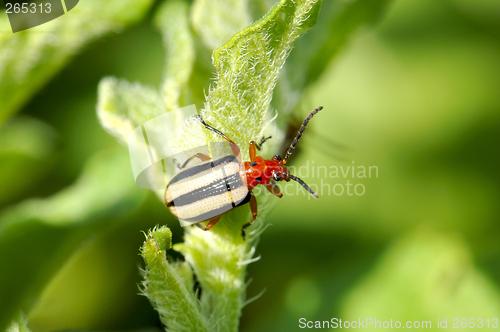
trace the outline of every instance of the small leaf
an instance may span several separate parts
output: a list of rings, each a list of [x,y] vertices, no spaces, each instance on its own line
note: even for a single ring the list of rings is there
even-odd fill
[[[165,226],[157,229],[155,229],[151,232],[150,233],[149,237],[153,237],[155,245],[157,246],[157,250],[162,251],[167,251],[171,249],[172,247],[172,233],[169,228]]]
[[[185,242],[174,245],[174,249],[185,255],[186,260],[193,268],[202,289],[201,303],[203,315],[210,317],[210,324],[214,326],[214,330],[223,331],[237,331],[244,300],[243,296],[246,286],[244,281],[245,273],[245,267],[237,263],[249,257],[246,253],[246,245],[239,234],[234,237],[228,234],[220,235],[224,232],[205,232],[196,227],[192,228],[186,228]],[[223,226],[218,224],[217,228]]]
[[[137,127],[149,120],[157,116],[162,114],[166,111],[162,100],[158,92],[155,88],[144,86],[138,83],[130,83],[124,80],[109,77],[101,80],[98,90],[98,97],[97,114],[101,124],[110,134],[114,136],[121,142],[126,144],[129,134]]]
[[[193,331],[210,331],[207,320],[201,313],[199,309],[199,303],[191,289],[187,288],[186,285],[192,285],[188,282],[182,280],[187,277],[185,264],[170,264],[166,258],[165,251],[169,249],[171,245],[171,231],[165,226],[150,232],[141,250],[142,255],[146,263],[145,280],[143,283],[143,292],[149,299],[157,311],[159,312],[162,323],[166,325],[169,331],[184,331],[188,332]],[[192,281],[192,273],[190,276]]]

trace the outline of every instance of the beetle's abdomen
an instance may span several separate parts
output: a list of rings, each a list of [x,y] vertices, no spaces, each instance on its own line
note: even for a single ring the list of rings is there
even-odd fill
[[[197,222],[207,220],[223,213],[245,202],[249,194],[246,182],[242,180],[240,173],[240,165],[236,157],[232,156],[227,156],[214,161],[205,162],[182,171],[172,178],[166,189],[165,196],[165,203],[171,212],[179,219],[192,222]]]

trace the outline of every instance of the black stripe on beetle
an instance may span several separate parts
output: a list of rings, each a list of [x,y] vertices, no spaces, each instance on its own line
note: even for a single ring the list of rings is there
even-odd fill
[[[234,156],[226,156],[221,158],[214,161],[206,162],[188,168],[183,171],[178,173],[170,180],[168,185],[172,185],[174,183],[197,174],[203,171],[205,171],[220,165],[223,164],[233,162],[238,162],[238,159]]]
[[[223,194],[221,193],[229,192],[235,189],[244,185],[238,173],[234,174],[218,180],[214,181],[207,185],[191,191],[184,194],[167,203],[167,206],[180,206],[190,204],[208,197]]]
[[[174,177],[175,181],[171,181],[167,187],[165,195],[165,203],[171,212],[180,219],[187,221],[201,221],[206,220],[205,216],[210,215],[213,217],[220,214],[222,210],[226,211],[232,209],[245,199],[248,193],[248,188],[245,182],[242,180],[240,172],[241,168],[237,158],[233,156],[226,156],[215,161],[197,165],[182,171]]]

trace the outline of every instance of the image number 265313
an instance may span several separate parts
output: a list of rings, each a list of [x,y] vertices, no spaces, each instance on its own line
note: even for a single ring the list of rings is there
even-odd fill
[[[7,14],[18,13],[44,13],[50,13],[52,9],[51,7],[51,3],[21,3],[23,4],[17,3],[12,4],[14,3],[7,2],[6,5],[6,12]]]
[[[75,7],[79,2],[79,0],[2,0],[5,5],[6,13],[8,16],[13,33],[33,28],[53,20],[67,13]]]

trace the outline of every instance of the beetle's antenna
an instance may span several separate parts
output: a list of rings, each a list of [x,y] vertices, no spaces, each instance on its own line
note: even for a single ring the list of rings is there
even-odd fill
[[[297,182],[305,188],[313,197],[318,198],[320,197],[304,182],[304,181],[299,178],[287,173],[286,172],[286,176],[291,179]]]
[[[223,138],[229,143],[234,156],[236,156],[241,162],[241,153],[239,147],[229,138],[220,131],[211,126],[206,123],[200,115],[196,114],[196,118],[200,121],[205,128],[212,131]]]
[[[313,116],[324,108],[321,106],[311,112],[305,119],[294,140],[291,144],[286,153],[284,158],[283,159],[283,164],[286,164],[288,158],[291,154],[299,140],[303,133],[308,123]]]

